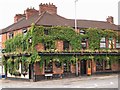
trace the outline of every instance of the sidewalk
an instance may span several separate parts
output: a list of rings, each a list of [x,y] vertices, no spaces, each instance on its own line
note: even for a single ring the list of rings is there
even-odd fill
[[[118,77],[118,74],[104,74],[100,75],[96,75],[86,76],[81,76],[70,78],[57,79],[53,79],[47,80],[38,81],[36,82],[49,81],[58,81],[65,80],[78,81],[92,80],[95,79],[103,79],[115,77]],[[15,81],[20,82],[18,81],[23,82],[30,82],[26,80],[17,80],[13,79],[15,80],[7,79],[0,79],[0,82],[4,82],[2,83],[7,82],[13,82]]]
[[[22,80],[17,80],[1,79],[0,81],[3,88],[37,88],[35,87],[40,88],[63,88],[61,87],[68,88],[74,88],[78,87],[76,88],[92,87],[96,85],[96,84],[100,86],[101,85],[105,86],[109,84],[111,85],[109,86],[108,87],[112,86],[110,87],[119,87],[117,86],[118,84],[118,74],[112,74],[110,75],[98,75],[86,76],[82,76],[71,78],[56,79],[46,80],[39,81],[35,82],[31,82]],[[111,83],[113,84],[110,84]]]
[[[106,78],[118,77],[118,74],[102,74],[103,75],[79,76],[79,77],[74,77],[74,78],[64,78],[64,79],[61,79],[61,80],[68,80],[68,79],[73,81],[76,80],[76,81],[86,81],[86,80],[93,80],[93,79],[106,79]],[[60,80],[60,79],[59,80]]]

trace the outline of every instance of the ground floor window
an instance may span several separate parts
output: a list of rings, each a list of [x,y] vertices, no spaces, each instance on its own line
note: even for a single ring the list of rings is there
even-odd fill
[[[103,69],[103,60],[97,60],[96,63],[96,71],[102,71]]]
[[[51,59],[50,62],[47,62],[47,60],[45,60],[45,73],[52,73],[53,71],[53,67]]]
[[[111,68],[111,61],[109,60],[105,60],[105,70],[110,70]]]
[[[66,61],[63,63],[64,68],[64,72],[70,72],[70,62]]]
[[[55,65],[57,68],[61,68],[62,67],[62,63],[58,61],[55,61]]]
[[[21,71],[24,76],[27,75],[29,67],[29,64],[26,62],[22,62],[21,65]]]

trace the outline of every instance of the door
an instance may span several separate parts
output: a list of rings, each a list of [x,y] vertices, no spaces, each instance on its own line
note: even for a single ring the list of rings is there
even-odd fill
[[[33,79],[33,64],[29,64],[29,79]]]
[[[81,60],[81,75],[86,75],[87,74],[86,69],[86,63],[87,65],[86,60]]]

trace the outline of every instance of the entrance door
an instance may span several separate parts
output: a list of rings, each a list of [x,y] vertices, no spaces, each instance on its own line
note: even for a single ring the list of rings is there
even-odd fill
[[[86,69],[86,60],[81,60],[81,75],[83,75],[87,74]]]
[[[33,64],[29,64],[29,79],[33,79]]]

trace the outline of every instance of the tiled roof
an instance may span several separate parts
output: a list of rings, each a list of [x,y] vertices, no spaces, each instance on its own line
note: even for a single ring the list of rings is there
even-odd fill
[[[37,25],[54,26],[69,26],[74,27],[74,19],[67,19],[56,14],[51,14],[47,12],[45,12],[39,15],[39,13],[32,16],[28,19],[27,19],[24,17],[18,21],[18,22],[11,25],[1,30],[3,31],[1,32],[0,33],[4,33],[6,32],[15,30],[20,29],[22,28],[31,26],[32,23],[35,23]],[[118,30],[118,26],[114,24],[111,24],[107,22],[103,21],[99,21],[87,20],[83,20],[77,19],[77,27],[80,28],[91,28],[89,27],[93,28],[106,29]]]

